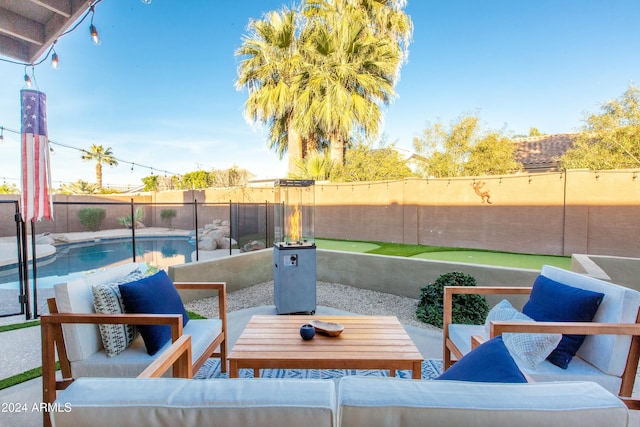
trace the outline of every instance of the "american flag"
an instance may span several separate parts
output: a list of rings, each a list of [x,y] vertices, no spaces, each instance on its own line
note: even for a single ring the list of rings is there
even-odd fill
[[[22,118],[22,215],[23,222],[43,219],[53,219],[53,211],[50,191],[51,183],[50,172],[49,143],[47,135],[46,102],[46,94],[36,90],[24,89],[21,92]]]

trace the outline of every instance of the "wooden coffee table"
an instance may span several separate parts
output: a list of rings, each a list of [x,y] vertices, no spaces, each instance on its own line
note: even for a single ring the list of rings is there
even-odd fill
[[[250,320],[228,356],[230,378],[237,378],[239,369],[250,368],[254,370],[254,377],[259,377],[259,370],[268,368],[297,369],[380,369],[389,370],[391,376],[395,376],[395,370],[412,370],[412,378],[421,379],[421,364],[423,357],[396,317],[392,316],[335,316],[279,315],[255,315]],[[344,331],[337,337],[329,337],[318,334],[311,340],[305,342],[301,337],[299,331],[301,326],[312,320],[320,320],[328,322],[336,322],[344,325]]]

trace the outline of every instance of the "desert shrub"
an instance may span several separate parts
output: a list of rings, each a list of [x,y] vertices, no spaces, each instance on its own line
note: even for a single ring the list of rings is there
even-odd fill
[[[160,211],[160,217],[163,222],[166,223],[168,228],[172,228],[172,219],[176,217],[178,212],[174,209],[164,209]]]
[[[142,207],[139,206],[136,210],[134,214],[134,218],[132,220],[132,215],[126,215],[128,216],[118,218],[118,222],[122,225],[128,228],[132,228],[134,222],[141,222],[143,218],[143,212]]]
[[[82,225],[91,231],[97,231],[100,229],[102,222],[105,218],[106,214],[106,210],[101,208],[83,208],[78,211],[78,216]]]
[[[416,312],[416,316],[422,321],[440,328],[443,328],[443,308],[444,286],[475,286],[476,282],[475,278],[469,275],[459,272],[451,272],[442,275],[436,279],[433,283],[421,288],[421,292]],[[460,324],[483,324],[489,312],[489,306],[483,295],[476,295],[458,294],[453,297],[452,317],[453,323]]]

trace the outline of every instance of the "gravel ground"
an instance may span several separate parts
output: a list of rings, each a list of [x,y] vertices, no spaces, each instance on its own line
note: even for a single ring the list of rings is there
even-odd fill
[[[402,324],[426,329],[441,330],[433,326],[423,323],[416,318],[415,313],[418,300],[339,284],[317,281],[317,306],[324,306],[365,315],[395,315]],[[273,281],[269,281],[227,294],[227,312],[239,310],[258,306],[273,305]],[[216,317],[218,312],[217,297],[212,297],[184,304],[188,311],[192,311],[206,317]]]

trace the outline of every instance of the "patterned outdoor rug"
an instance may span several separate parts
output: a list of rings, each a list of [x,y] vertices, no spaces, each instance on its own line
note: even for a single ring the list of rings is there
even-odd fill
[[[372,376],[379,376],[386,377],[389,375],[387,370],[364,370],[342,369],[266,369],[261,371],[261,377],[270,378],[299,378],[322,379],[334,379],[349,375]],[[220,359],[209,359],[197,373],[194,378],[197,379],[228,378],[228,373],[220,373]],[[422,379],[433,379],[440,375],[442,371],[442,359],[427,359],[422,362]],[[253,369],[239,369],[239,378],[253,378]],[[396,377],[412,379],[411,370],[401,370],[396,372]]]

